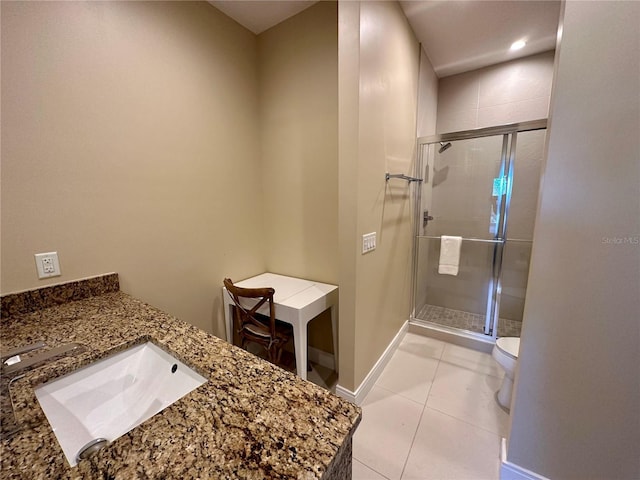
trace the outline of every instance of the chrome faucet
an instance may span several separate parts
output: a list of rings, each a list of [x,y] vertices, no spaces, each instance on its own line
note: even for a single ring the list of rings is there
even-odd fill
[[[2,358],[2,373],[6,375],[23,370],[34,365],[51,359],[58,356],[79,353],[86,349],[79,343],[72,343],[64,344],[46,351],[36,354],[25,359],[10,363],[7,362],[12,358],[20,354],[44,347],[46,345],[42,342],[19,348],[7,353]]]
[[[0,356],[0,359],[4,365],[10,357],[12,357],[29,352],[30,351],[41,348],[47,345],[43,342],[38,342],[36,343],[16,348],[9,351]]]
[[[0,358],[2,362],[1,367],[2,374],[0,377],[0,410],[2,413],[0,420],[0,439],[7,438],[25,428],[26,426],[19,423],[15,415],[15,408],[10,391],[10,387],[13,382],[21,378],[25,375],[17,373],[21,371],[33,366],[53,359],[56,357],[61,357],[82,352],[86,350],[84,346],[78,343],[69,343],[58,346],[46,351],[41,352],[24,359],[20,359],[19,355],[39,349],[47,345],[43,342],[39,342],[32,344],[20,347],[4,353]]]

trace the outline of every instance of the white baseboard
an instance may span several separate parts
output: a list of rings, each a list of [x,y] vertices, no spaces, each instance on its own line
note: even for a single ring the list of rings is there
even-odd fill
[[[360,385],[356,389],[354,393],[338,384],[336,387],[336,394],[341,397],[355,404],[360,405],[374,385],[408,331],[408,320],[403,325]]]
[[[549,480],[548,478],[512,463],[507,460],[506,439],[502,437],[500,461],[501,459],[500,472],[500,480]]]
[[[307,355],[309,361],[329,369],[336,371],[335,364],[335,358],[333,354],[324,351],[314,347],[308,347]]]
[[[336,395],[337,395],[349,401],[350,402],[355,403],[357,404],[355,391],[353,392],[343,387],[339,384],[337,384],[336,387]]]

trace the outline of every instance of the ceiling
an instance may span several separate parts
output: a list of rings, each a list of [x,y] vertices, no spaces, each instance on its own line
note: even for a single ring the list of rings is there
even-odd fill
[[[417,37],[427,54],[438,77],[443,77],[476,69],[509,60],[551,50],[555,47],[561,0],[505,0],[501,1],[485,0],[402,0],[400,3]],[[254,1],[234,0],[210,0],[211,4],[256,34],[260,33],[316,3],[312,0],[293,0],[283,1],[261,0]],[[526,39],[527,45],[518,51],[509,51],[510,44],[519,39]]]
[[[441,1],[400,1],[401,5],[415,33],[426,52],[438,77],[442,77],[554,49],[556,41],[560,7],[560,1],[536,1],[532,0],[520,1]],[[526,40],[526,46],[520,50],[513,52],[509,50],[511,44],[520,39]]]
[[[258,34],[313,5],[318,0],[287,0],[283,1],[263,0],[208,0],[209,3],[236,21],[255,34]]]

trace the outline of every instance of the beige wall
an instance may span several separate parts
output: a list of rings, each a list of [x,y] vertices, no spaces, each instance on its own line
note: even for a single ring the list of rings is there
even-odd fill
[[[337,2],[320,2],[258,36],[258,71],[260,98],[260,138],[264,196],[266,263],[269,271],[331,283],[338,283],[338,103]]]
[[[341,323],[354,338],[355,357],[352,372],[350,365],[342,365],[351,359],[341,357],[341,385],[350,390],[357,388],[409,316],[411,285],[411,195],[405,181],[384,182],[384,173],[412,173],[414,168],[418,80],[419,46],[399,5],[394,2],[362,2],[340,6],[340,33],[358,31],[359,35],[347,33],[348,39],[340,39],[340,119],[350,123],[340,125],[340,209],[341,227],[348,221],[355,222],[355,227],[346,227],[356,235],[340,234],[341,261],[346,264],[341,271]],[[362,234],[377,231],[377,250],[361,255]],[[353,304],[348,299],[343,303],[345,292],[354,293]],[[352,137],[345,134],[355,132],[357,122],[357,146]]]
[[[568,1],[565,5],[562,37],[554,83],[548,145],[537,220],[514,399],[508,453],[510,462],[553,479],[640,479],[640,295],[640,143],[638,133],[640,129],[640,2],[580,2]]]
[[[238,280],[266,270],[338,284],[337,75],[337,3],[321,2],[256,37],[206,3],[55,3],[3,5],[3,114],[2,293],[116,271],[120,274],[122,289],[204,329],[224,336],[218,286],[225,275]],[[53,250],[59,253],[63,276],[38,281],[32,253]],[[311,343],[325,351],[332,351],[329,315],[310,324]],[[45,62],[35,52],[47,53]]]
[[[338,1],[339,33],[338,37],[339,85],[338,93],[339,103],[339,177],[338,181],[339,195],[339,259],[340,297],[339,310],[340,320],[339,343],[339,383],[349,390],[354,391],[356,387],[355,370],[356,320],[357,306],[356,291],[357,277],[356,260],[359,250],[357,241],[358,229],[357,221],[358,217],[357,203],[358,195],[358,151],[359,147],[358,132],[359,128],[360,26],[360,2]]]
[[[260,157],[262,162],[265,224],[259,235],[265,246],[266,264],[269,271],[338,285],[338,63],[337,2],[320,2],[258,36],[258,71],[260,107]],[[325,314],[309,324],[310,344],[325,351],[332,352],[330,315]]]
[[[205,2],[2,2],[2,294],[114,271],[120,273],[121,289],[208,331],[222,335],[220,288],[224,275],[241,278],[263,271],[266,265],[263,232],[262,180],[258,144],[256,37]],[[63,276],[38,281],[33,253],[58,251]]]

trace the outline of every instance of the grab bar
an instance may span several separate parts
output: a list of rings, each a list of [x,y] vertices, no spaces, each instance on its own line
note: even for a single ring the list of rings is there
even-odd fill
[[[402,174],[393,174],[385,173],[385,181],[388,181],[393,178],[397,178],[401,179],[406,180],[410,183],[413,182],[420,182],[424,181],[420,178],[412,177]]]

